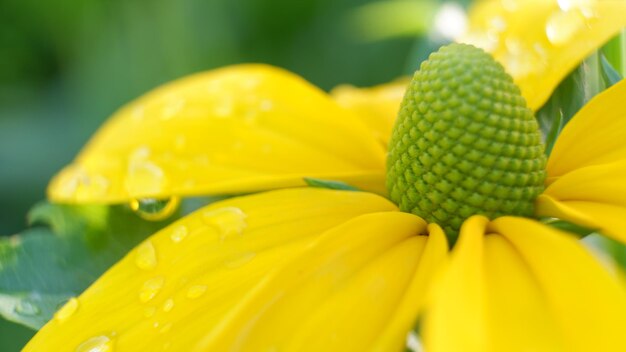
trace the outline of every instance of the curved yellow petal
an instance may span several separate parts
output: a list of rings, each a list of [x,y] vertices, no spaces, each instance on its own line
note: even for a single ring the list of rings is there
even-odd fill
[[[117,203],[139,198],[159,198],[213,194],[234,194],[303,185],[302,177],[309,177],[347,181],[362,189],[384,193],[384,150],[367,126],[351,112],[342,108],[325,93],[295,75],[277,68],[261,65],[239,65],[193,75],[162,86],[120,109],[96,134],[72,164],[60,172],[49,185],[48,194],[51,200],[61,202]]]
[[[544,194],[539,196],[536,201],[536,214],[540,216],[553,217],[569,221],[589,228],[620,241],[626,243],[626,207],[619,205],[589,201],[569,200],[561,201]]]
[[[382,351],[402,350],[407,334],[413,326],[428,284],[437,264],[445,257],[446,247],[442,230],[430,237],[418,235],[426,233],[426,223],[412,214],[388,212],[364,215],[327,232],[305,253],[277,271],[252,291],[229,316],[224,319],[221,325],[198,346],[197,351],[358,351],[371,350],[373,346]]]
[[[342,85],[335,88],[330,92],[333,98],[343,107],[353,111],[370,127],[377,138],[386,146],[390,138],[392,129],[398,113],[400,105],[409,82],[409,78],[403,78],[390,83],[368,88],[359,88],[348,85]]]
[[[557,178],[582,167],[614,162],[626,159],[626,108],[623,101],[626,96],[626,81],[622,80],[595,97],[579,111],[565,127],[556,142],[547,163],[548,183],[552,182]]]
[[[429,237],[421,256],[414,278],[396,309],[396,312],[386,325],[382,331],[376,342],[371,348],[372,351],[386,352],[387,351],[400,351],[404,345],[407,330],[415,326],[415,319],[422,310],[427,298],[426,291],[427,293],[433,279],[446,264],[448,249],[447,239],[441,227],[435,224],[429,224],[428,229]]]
[[[585,201],[610,204],[624,207],[626,212],[626,157],[624,159],[614,163],[597,165],[585,167],[572,171],[557,179],[545,189],[544,194],[548,195],[556,199],[563,201]]]
[[[626,337],[621,331],[626,322],[626,293],[617,278],[608,273],[582,245],[572,237],[532,220],[512,217],[503,217],[490,222],[484,217],[477,216],[467,220],[461,230],[460,238],[450,260],[450,265],[433,290],[432,303],[425,318],[424,337],[426,350],[431,352],[448,351],[492,352],[499,351],[621,351],[626,343]]]
[[[383,198],[369,193],[334,191],[303,188],[299,189],[275,191],[221,201],[199,210],[158,232],[136,248],[107,272],[78,298],[73,309],[64,309],[32,339],[23,351],[73,351],[82,345],[112,343],[115,351],[154,351],[167,350],[188,351],[223,323],[224,319],[263,278],[311,245],[320,234],[359,215],[376,212],[397,212],[396,206]]]
[[[621,351],[626,344],[626,336],[623,332],[623,328],[626,324],[626,292],[619,278],[608,272],[584,246],[573,237],[531,220],[511,217],[505,217],[493,221],[490,230],[501,234],[511,242],[529,268],[542,291],[557,324],[567,351]]]
[[[626,25],[626,2],[617,0],[594,1],[520,0],[486,0],[478,3],[470,12],[468,34],[459,41],[476,45],[492,53],[513,77],[531,109],[537,110],[545,103],[559,83],[585,58],[594,50],[600,47]]]

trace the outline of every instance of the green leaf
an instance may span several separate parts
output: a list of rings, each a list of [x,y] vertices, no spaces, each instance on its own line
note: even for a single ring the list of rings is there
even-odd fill
[[[313,178],[305,177],[304,180],[307,185],[311,187],[323,188],[328,189],[338,190],[355,191],[359,191],[359,189],[344,182],[339,181],[327,180]]]
[[[44,223],[50,226],[29,229],[18,235],[0,239],[0,315],[9,320],[36,329],[44,325],[61,305],[71,297],[78,295],[131,249],[147,237],[162,228],[176,217],[167,221],[153,222],[142,220],[126,206],[73,206],[44,203],[35,207],[29,216],[31,222]]]
[[[609,237],[597,233],[586,237],[583,239],[583,243],[602,252],[606,254],[613,259],[613,260],[622,270],[626,270],[626,245]]]
[[[590,100],[596,95],[604,90],[608,87],[606,81],[603,77],[604,73],[599,52],[595,52],[582,62],[581,65],[566,77],[555,90],[546,104],[537,112],[536,117],[543,135],[546,146],[546,154],[549,155],[558,136],[569,120]]]
[[[597,234],[597,230],[581,226],[564,220],[553,218],[546,218],[541,220],[541,222],[552,227],[575,235],[581,238],[594,234]]]
[[[621,76],[609,62],[604,55],[601,55],[601,60],[602,76],[607,87],[607,88],[613,85],[618,82],[623,78]]]
[[[34,331],[23,326],[9,322],[1,318],[0,319],[0,351],[7,352],[17,352],[21,351],[30,338],[34,335]]]

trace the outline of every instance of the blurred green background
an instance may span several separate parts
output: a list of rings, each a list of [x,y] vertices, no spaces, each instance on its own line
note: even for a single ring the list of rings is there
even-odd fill
[[[358,0],[108,0],[69,0],[49,1],[27,0],[1,0],[0,9],[0,235],[10,235],[25,228],[25,215],[32,205],[45,197],[45,187],[52,175],[71,160],[101,123],[121,105],[160,84],[190,73],[241,62],[265,62],[294,71],[325,90],[342,83],[366,86],[385,82],[412,71],[426,55],[444,40],[430,30],[439,1],[408,0],[416,11],[402,13],[405,22],[389,21],[391,15],[371,6],[364,16],[362,10],[372,1]],[[29,330],[0,320],[0,351],[17,351],[32,334]],[[388,30],[401,32],[402,36],[382,39],[372,32]],[[412,24],[406,28],[390,28],[390,24],[401,25]]]

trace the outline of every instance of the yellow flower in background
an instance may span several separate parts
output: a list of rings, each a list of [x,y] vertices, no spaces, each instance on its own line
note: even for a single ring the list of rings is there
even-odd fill
[[[214,202],[158,232],[128,254],[79,297],[68,302],[27,346],[24,351],[57,350],[93,351],[184,350],[194,351],[257,350],[402,350],[406,335],[418,317],[423,316],[422,334],[427,351],[621,350],[626,343],[621,329],[626,323],[626,298],[623,284],[605,270],[575,238],[530,219],[506,216],[491,221],[480,215],[465,220],[449,260],[447,240],[440,226],[399,210],[385,195],[385,154],[402,84],[359,91],[344,87],[329,96],[293,74],[267,66],[248,65],[226,68],[185,78],[160,88],[123,108],[98,132],[73,163],[55,178],[48,189],[52,201],[87,203],[131,203],[147,199],[174,199],[185,196],[271,191]],[[537,199],[535,215],[566,219],[626,242],[626,190],[624,180],[626,161],[626,111],[620,102],[626,95],[626,82],[620,82],[594,99],[575,116],[559,137],[546,166],[546,188]],[[341,180],[373,193],[300,188],[304,177]],[[521,88],[523,94],[546,87],[536,81]]]
[[[470,11],[468,30],[458,41],[475,45],[492,54],[506,69],[520,88],[531,109],[537,110],[544,104],[561,81],[585,58],[619,32],[626,24],[626,2],[619,0],[561,0],[557,1],[535,0],[483,0],[477,2]]]

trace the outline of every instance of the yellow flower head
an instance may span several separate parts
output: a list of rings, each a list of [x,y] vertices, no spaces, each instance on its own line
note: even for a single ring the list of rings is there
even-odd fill
[[[400,102],[397,84],[359,92],[346,87],[329,96],[291,73],[267,66],[247,65],[226,68],[185,78],[160,88],[123,108],[100,130],[73,163],[53,179],[48,192],[53,201],[88,203],[132,203],[136,208],[183,196],[263,192],[216,202],[185,217],[151,236],[115,265],[79,297],[70,300],[24,349],[28,351],[60,350],[97,351],[401,351],[408,333],[419,319],[426,351],[620,351],[626,344],[626,293],[621,279],[610,273],[573,237],[529,217],[552,217],[574,222],[626,242],[626,109],[621,103],[626,94],[626,82],[620,82],[591,101],[566,125],[545,165],[533,130],[519,138],[528,149],[512,153],[521,160],[514,175],[521,175],[520,196],[513,199],[524,211],[510,212],[499,204],[495,213],[479,211],[491,206],[484,200],[458,223],[438,221],[437,211],[447,203],[435,196],[418,215],[403,212],[384,196],[387,146],[407,149],[389,158],[399,158],[402,168],[394,171],[391,196],[401,207],[405,195],[413,206],[432,193],[418,186],[415,199],[393,188],[400,176],[406,184],[431,178],[417,169],[429,165],[409,143],[418,139],[409,125],[415,113],[430,114],[408,93],[391,141],[387,137]],[[343,191],[304,187],[306,177],[344,181],[364,191]],[[492,114],[525,119],[534,124],[521,98],[514,97]],[[450,98],[433,112],[446,117],[456,93],[450,90]],[[443,227],[459,237],[450,255]],[[522,82],[521,93],[528,98],[534,87],[533,80]],[[475,114],[464,105],[453,111],[459,119]],[[481,151],[479,140],[464,146],[468,154]],[[539,176],[524,178],[524,170]],[[463,135],[449,143],[461,143]]]

